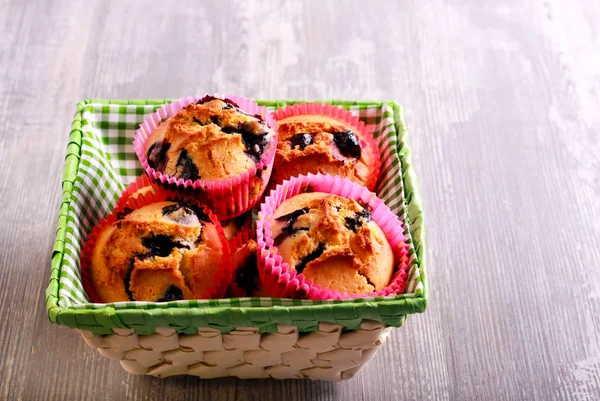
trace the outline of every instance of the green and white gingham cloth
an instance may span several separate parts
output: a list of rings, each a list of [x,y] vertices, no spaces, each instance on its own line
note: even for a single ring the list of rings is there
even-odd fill
[[[90,103],[85,105],[82,115],[82,145],[80,162],[68,211],[64,254],[59,281],[59,306],[80,309],[92,309],[105,307],[107,305],[90,303],[82,286],[79,266],[81,249],[88,235],[101,218],[110,213],[124,188],[142,174],[143,170],[133,149],[132,143],[135,131],[146,115],[158,109],[161,105],[131,105]],[[397,131],[404,128],[395,120],[391,106],[384,104],[369,106],[351,106],[350,111],[361,119],[374,134],[381,151],[382,166],[377,194],[403,220],[410,247],[409,279],[405,294],[381,298],[399,298],[412,297],[423,292],[418,262],[410,233],[398,151]],[[111,304],[115,309],[136,308],[140,309],[170,307],[234,306],[253,307],[312,305],[331,303],[364,302],[365,298],[354,300],[320,301],[264,298],[228,298],[230,299],[179,301],[160,304],[149,302],[120,302]]]

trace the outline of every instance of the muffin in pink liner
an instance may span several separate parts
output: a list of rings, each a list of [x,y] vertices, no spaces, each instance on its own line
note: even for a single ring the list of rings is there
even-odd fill
[[[360,120],[349,111],[341,107],[318,103],[307,103],[284,107],[272,113],[278,125],[278,144],[273,169],[271,187],[291,177],[311,173],[318,173],[335,175],[355,181],[373,191],[377,183],[381,166],[379,150],[372,134]]]
[[[264,288],[260,279],[258,271],[257,258],[258,247],[256,241],[256,232],[246,225],[235,237],[230,240],[229,245],[231,253],[233,270],[233,274],[231,282],[226,294],[227,297],[268,297],[269,295]]]
[[[152,183],[146,174],[144,174],[138,177],[137,177],[135,181],[128,185],[120,196],[115,207],[115,209],[123,208],[128,207],[128,203],[130,200],[130,198],[135,198],[143,194],[156,192],[155,184]]]
[[[134,301],[165,302],[179,300],[219,298],[223,296],[231,280],[231,258],[228,244],[218,219],[209,209],[195,202],[192,198],[158,188],[155,193],[146,193],[130,198],[126,206],[118,207],[95,227],[85,243],[81,253],[81,272],[84,289],[92,302],[111,302]]]
[[[262,203],[257,224],[257,242],[259,250],[259,273],[266,290],[274,297],[287,297],[313,299],[347,299],[361,297],[383,296],[402,293],[406,285],[408,263],[408,246],[403,231],[403,224],[377,196],[358,184],[338,176],[309,174],[292,178],[277,186]]]
[[[269,180],[277,144],[276,126],[271,113],[251,100],[243,97],[228,95],[207,95],[203,97],[191,97],[180,99],[162,107],[147,117],[136,132],[133,143],[134,149],[143,167],[150,178],[166,187],[187,193],[191,193],[208,206],[222,220],[231,218],[246,212],[258,202]]]

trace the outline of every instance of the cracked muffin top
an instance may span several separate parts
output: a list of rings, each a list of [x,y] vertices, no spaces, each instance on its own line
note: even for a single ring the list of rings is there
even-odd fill
[[[290,267],[323,287],[351,294],[365,294],[385,288],[390,281],[394,267],[394,257],[390,246],[382,230],[371,218],[370,212],[354,200],[331,194],[316,192],[296,195],[281,203],[273,215],[271,223],[272,237],[279,254]]]
[[[348,125],[331,117],[320,115],[300,115],[288,117],[278,120],[278,144],[272,175],[274,182],[280,183],[287,178],[308,173],[319,173],[337,175],[359,183],[372,189],[375,185],[377,177],[373,177],[377,173],[374,168],[374,159],[378,157],[361,139],[355,128]]]
[[[207,96],[195,103],[188,105],[174,116],[162,122],[147,139],[144,151],[150,167],[166,175],[193,181],[200,179],[212,180],[236,176],[254,166],[260,159],[273,139],[274,133],[258,115],[254,116],[249,115],[240,110],[234,102]]]
[[[93,249],[90,266],[90,275],[93,288],[102,302],[136,301],[153,301],[162,302],[186,299],[198,299],[210,292],[220,274],[221,264],[224,250],[216,227],[202,209],[188,203],[168,201],[153,203],[136,210],[127,209],[117,215],[117,221],[106,227],[100,234]]]

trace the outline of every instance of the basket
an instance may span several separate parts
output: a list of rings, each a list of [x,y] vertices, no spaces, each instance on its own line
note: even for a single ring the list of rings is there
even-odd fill
[[[133,151],[132,138],[143,117],[171,100],[120,100],[90,99],[78,103],[70,135],[62,180],[62,199],[51,263],[51,273],[46,295],[46,304],[50,321],[78,330],[87,344],[107,358],[119,360],[124,369],[133,374],[145,374],[160,377],[185,374],[208,378],[231,376],[242,378],[306,378],[320,380],[342,380],[352,378],[383,343],[392,328],[402,326],[408,314],[423,312],[427,306],[428,290],[425,262],[425,233],[419,195],[400,104],[392,102],[323,101],[346,108],[356,115],[373,131],[381,152],[382,165],[380,179],[376,192],[403,221],[410,248],[408,285],[404,294],[393,296],[338,300],[306,300],[267,298],[235,298],[215,300],[178,301],[163,303],[144,302],[90,303],[82,287],[79,269],[79,256],[83,242],[93,226],[113,208],[125,186],[144,172]],[[271,110],[304,101],[257,101]]]

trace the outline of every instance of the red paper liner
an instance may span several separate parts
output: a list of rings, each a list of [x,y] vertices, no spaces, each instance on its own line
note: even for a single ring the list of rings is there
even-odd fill
[[[362,148],[368,148],[373,155],[373,162],[371,176],[369,181],[366,186],[369,190],[373,191],[377,184],[380,172],[381,166],[380,154],[379,149],[372,133],[358,117],[353,115],[350,111],[338,106],[334,106],[330,104],[316,103],[303,103],[283,107],[277,110],[273,114],[273,118],[277,121],[288,117],[306,115],[321,115],[335,119],[346,125],[351,126],[358,135]]]
[[[226,100],[230,100],[237,104],[238,108],[251,115],[258,115],[274,132],[273,140],[259,161],[253,167],[237,176],[222,179],[186,181],[172,177],[155,170],[149,166],[144,149],[148,138],[157,127],[160,122],[175,115],[189,104],[198,102],[203,97],[189,97],[174,101],[162,107],[147,117],[141,124],[134,137],[133,147],[143,167],[150,179],[160,183],[166,187],[180,191],[190,191],[199,197],[204,202],[208,204],[219,219],[224,220],[242,214],[253,207],[260,199],[268,183],[271,173],[277,145],[277,126],[270,112],[250,99],[233,95],[215,95],[204,95]]]
[[[116,204],[115,209],[123,208],[128,206],[129,198],[133,195],[138,191],[144,188],[148,187],[152,187],[152,192],[156,192],[156,185],[152,183],[146,174],[143,174],[136,178],[136,180],[127,186],[120,196]]]
[[[356,183],[337,176],[317,174],[308,174],[286,180],[270,193],[262,204],[257,223],[257,242],[259,250],[259,269],[260,277],[268,292],[274,297],[284,297],[303,298],[316,300],[329,299],[348,299],[362,297],[384,296],[403,293],[406,285],[408,266],[408,245],[403,230],[403,224],[384,202],[373,193]],[[323,192],[337,195],[358,201],[371,209],[372,220],[382,229],[393,251],[396,268],[389,285],[383,289],[369,294],[354,294],[342,293],[326,288],[314,283],[288,265],[277,252],[277,248],[273,243],[270,224],[273,214],[278,206],[285,200],[307,190],[314,192]]]
[[[129,209],[135,210],[154,203],[166,201],[180,201],[193,203],[202,208],[204,213],[208,216],[211,223],[215,226],[222,248],[222,258],[210,290],[197,299],[214,299],[223,297],[232,277],[231,255],[229,249],[229,245],[219,221],[209,208],[199,203],[192,197],[188,196],[184,196],[178,193],[160,188],[155,188],[156,192],[143,194],[133,198],[126,198],[127,202],[121,204],[121,206],[116,208],[96,225],[88,237],[82,248],[80,262],[80,267],[83,287],[92,303],[102,303],[95,290],[93,284],[90,270],[92,255],[98,238],[102,232],[116,221],[119,213],[125,213],[125,203]]]
[[[246,225],[229,241],[229,245],[232,261],[232,265],[236,253],[242,249],[250,240],[256,240],[256,234],[255,230],[252,230],[250,226]],[[233,265],[232,279],[227,294],[231,297],[235,297],[239,298],[248,296],[245,289],[238,286],[235,280],[235,276],[237,269],[241,268],[245,265],[237,266]],[[257,247],[256,257],[258,258],[258,249]]]

